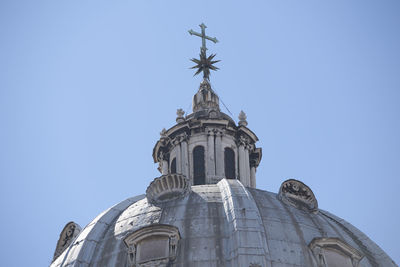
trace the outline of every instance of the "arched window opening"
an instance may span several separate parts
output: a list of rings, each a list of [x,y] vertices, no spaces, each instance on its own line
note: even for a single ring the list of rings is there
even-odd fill
[[[198,146],[193,149],[193,171],[194,175],[193,184],[196,185],[201,185],[205,184],[205,168],[204,151],[204,147],[202,146]]]
[[[234,151],[230,148],[226,147],[224,151],[224,157],[225,173],[225,177],[228,179],[235,179],[235,155]]]
[[[171,174],[175,174],[176,172],[176,158],[173,158],[172,163],[171,161],[170,172]]]

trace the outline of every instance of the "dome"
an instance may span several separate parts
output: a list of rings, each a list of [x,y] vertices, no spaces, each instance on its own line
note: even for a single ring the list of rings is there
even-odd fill
[[[153,149],[153,159],[162,175],[150,183],[145,194],[127,199],[103,212],[83,229],[74,222],[69,222],[60,234],[51,267],[151,267],[155,266],[196,267],[224,266],[241,267],[311,267],[354,267],[397,266],[384,251],[359,230],[344,220],[318,207],[318,201],[310,188],[300,181],[292,179],[283,182],[277,194],[256,188],[256,173],[262,157],[262,149],[257,147],[258,137],[248,127],[246,114],[241,110],[238,124],[229,116],[220,111],[219,100],[209,81],[209,70],[215,70],[213,56],[207,58],[205,45],[202,49],[202,60],[193,60],[199,63],[197,67],[205,72],[204,79],[193,99],[193,113],[187,115],[179,108],[175,125],[168,129],[163,129]],[[201,24],[203,36],[205,26]],[[191,34],[200,35],[192,31]]]
[[[338,266],[396,266],[388,256],[371,240],[348,222],[328,212],[317,208],[314,196],[307,186],[296,180],[289,180],[283,184],[279,194],[243,186],[239,180],[223,179],[216,184],[192,186],[188,194],[182,194],[182,198],[174,198],[168,201],[151,204],[145,195],[130,198],[103,212],[83,229],[59,257],[54,260],[50,267],[70,266],[247,266],[319,266],[322,254],[328,259],[336,256],[332,252],[337,252],[336,257],[352,265],[334,265]],[[163,236],[171,240],[164,242]],[[134,250],[128,245],[135,244]]]

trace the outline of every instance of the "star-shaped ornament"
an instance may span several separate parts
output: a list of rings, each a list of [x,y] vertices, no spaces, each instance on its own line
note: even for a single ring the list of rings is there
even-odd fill
[[[197,75],[201,72],[203,72],[203,76],[205,79],[209,79],[210,74],[210,70],[214,70],[215,71],[219,69],[219,68],[213,65],[214,64],[220,61],[221,60],[213,60],[213,58],[217,55],[215,54],[211,54],[211,55],[207,57],[205,52],[203,50],[200,54],[200,60],[195,58],[194,58],[190,60],[197,64],[190,69],[197,69],[196,73],[193,75]]]

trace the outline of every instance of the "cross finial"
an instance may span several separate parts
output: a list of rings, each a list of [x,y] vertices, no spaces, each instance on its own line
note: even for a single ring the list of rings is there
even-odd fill
[[[201,72],[203,72],[203,78],[209,80],[210,70],[217,70],[218,68],[212,65],[215,63],[219,62],[219,60],[213,60],[216,54],[212,54],[208,57],[207,58],[206,51],[207,49],[206,44],[206,40],[209,40],[215,43],[219,42],[218,41],[214,36],[214,38],[210,37],[205,34],[206,25],[203,23],[199,25],[201,29],[201,33],[198,33],[192,30],[192,29],[188,31],[191,35],[194,35],[202,38],[202,45],[200,49],[200,59],[194,59],[196,58],[190,59],[197,64],[192,69],[196,68],[198,69],[195,74],[196,75],[200,73]]]
[[[205,34],[205,29],[208,27],[203,23],[199,25],[201,29],[201,33],[198,33],[192,30],[192,29],[188,31],[191,35],[194,35],[202,38],[202,41],[201,52],[203,52],[205,53],[207,49],[206,46],[206,39],[211,41],[215,43],[219,42],[218,41],[214,36],[214,38],[210,37]]]

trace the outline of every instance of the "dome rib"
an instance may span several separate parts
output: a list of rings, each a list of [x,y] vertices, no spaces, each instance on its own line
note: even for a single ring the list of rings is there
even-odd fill
[[[147,226],[168,225],[176,227],[179,231],[181,238],[178,244],[176,257],[173,262],[174,267],[193,266],[252,266],[318,266],[310,245],[314,239],[339,240],[363,254],[359,266],[367,267],[378,266],[397,266],[382,250],[359,230],[345,221],[325,211],[320,210],[311,212],[291,205],[279,199],[277,194],[257,189],[244,187],[240,181],[223,179],[216,184],[194,186],[189,194],[181,198],[154,205],[148,202],[144,195],[126,200],[102,213],[86,226],[69,248],[51,264],[51,267],[84,266],[84,267],[125,266],[128,256],[124,238],[134,232]]]
[[[108,228],[117,217],[128,207],[140,199],[144,198],[144,194],[140,196],[129,198],[103,212],[85,227],[71,244],[69,248],[55,260],[51,266],[58,267],[74,266],[76,263],[80,266],[89,266],[90,263],[98,245]]]
[[[266,266],[266,257],[269,253],[264,229],[259,211],[252,196],[247,189],[243,186],[239,180],[229,179],[223,179],[217,184],[220,189],[226,218],[227,218],[229,230],[229,240],[228,242],[230,251],[228,253],[232,266],[250,266],[250,264],[258,264],[261,266]]]

